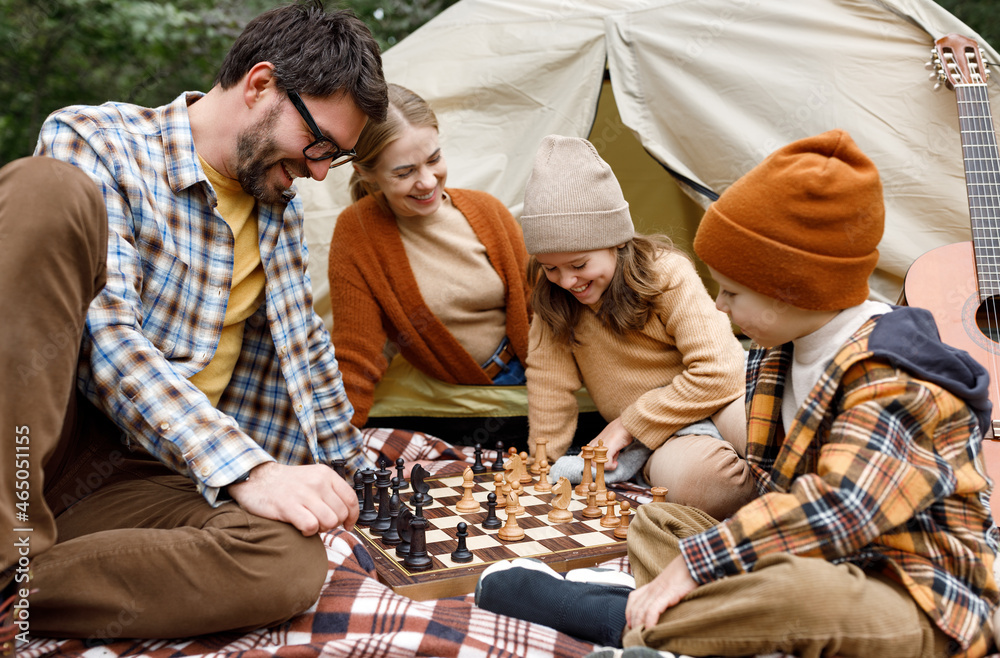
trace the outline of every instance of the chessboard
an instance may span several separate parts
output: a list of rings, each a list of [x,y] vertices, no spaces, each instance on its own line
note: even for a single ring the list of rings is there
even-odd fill
[[[487,497],[494,489],[494,472],[476,474],[472,495],[481,505],[480,512],[460,514],[454,508],[463,495],[463,475],[425,479],[434,503],[423,508],[423,516],[428,519],[426,548],[433,565],[427,570],[411,573],[396,555],[395,547],[385,545],[365,527],[356,526],[356,530],[369,549],[375,561],[379,579],[398,593],[418,601],[464,595],[472,592],[482,571],[494,562],[524,557],[539,559],[560,572],[595,565],[627,554],[626,541],[614,537],[614,528],[601,527],[599,518],[585,519],[581,513],[587,502],[574,494],[568,508],[574,520],[563,523],[551,523],[547,517],[553,496],[552,492],[537,492],[532,484],[526,484],[519,500],[526,513],[515,518],[526,535],[519,541],[503,541],[498,538],[498,530],[485,530],[481,525],[487,514]],[[456,563],[450,558],[457,545],[457,525],[464,521],[468,527],[467,547],[473,554],[472,562]],[[413,488],[400,492],[401,500],[409,506]],[[507,517],[502,506],[495,512],[502,522]]]

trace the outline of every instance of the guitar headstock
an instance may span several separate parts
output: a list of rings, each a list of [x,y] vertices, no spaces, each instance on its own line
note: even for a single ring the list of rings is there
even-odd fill
[[[956,85],[967,84],[985,84],[989,76],[988,68],[984,63],[982,51],[974,40],[957,34],[950,34],[935,41],[935,47],[931,52],[932,60],[928,66],[937,71],[930,76],[937,80],[936,89],[942,82],[953,90]]]

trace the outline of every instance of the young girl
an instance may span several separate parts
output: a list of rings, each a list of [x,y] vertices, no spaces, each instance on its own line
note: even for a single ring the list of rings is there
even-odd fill
[[[574,434],[577,415],[574,391],[585,385],[608,426],[589,443],[596,446],[601,440],[608,449],[607,482],[629,477],[646,461],[643,475],[651,485],[668,487],[667,500],[698,507],[717,518],[725,518],[756,494],[744,459],[745,427],[742,399],[744,388],[744,353],[725,315],[716,309],[690,259],[663,238],[636,235],[623,193],[613,173],[587,140],[550,135],[543,140],[527,183],[521,223],[529,255],[528,280],[534,285],[527,365],[529,443],[533,451],[540,437],[546,440],[546,457],[551,461],[567,452]],[[580,475],[582,462],[577,457],[568,469],[565,458],[553,466],[553,473]]]

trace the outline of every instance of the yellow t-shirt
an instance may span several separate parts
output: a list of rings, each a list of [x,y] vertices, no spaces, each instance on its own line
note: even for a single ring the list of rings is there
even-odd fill
[[[260,256],[256,200],[244,191],[237,181],[227,178],[216,171],[199,155],[201,165],[218,197],[217,211],[231,228],[235,241],[233,273],[229,301],[223,323],[223,329],[215,354],[203,370],[189,378],[211,401],[216,406],[231,378],[241,351],[245,320],[256,312],[264,298],[265,275]]]

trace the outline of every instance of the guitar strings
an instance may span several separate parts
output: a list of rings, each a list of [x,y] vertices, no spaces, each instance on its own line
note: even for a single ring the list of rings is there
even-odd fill
[[[973,229],[980,234],[973,239],[974,248],[985,244],[985,254],[976,254],[977,284],[985,317],[985,327],[981,327],[986,337],[990,379],[993,384],[989,388],[993,408],[1000,408],[1000,402],[995,391],[1000,373],[1000,360],[997,355],[1000,317],[997,282],[1000,265],[1000,232],[997,221],[1000,216],[1000,161],[985,82],[977,79],[975,83],[962,86],[967,93],[959,94],[959,101],[969,103],[968,111],[960,113],[960,122],[968,125],[961,125],[963,135],[969,135],[968,144],[963,143],[966,171],[970,173],[970,207]],[[975,61],[969,61],[975,71]]]

